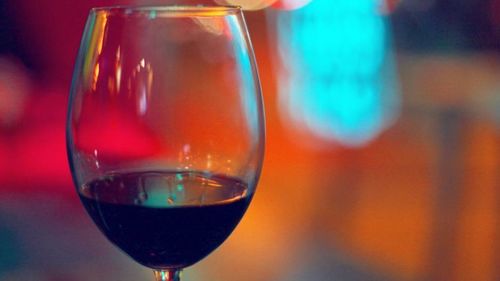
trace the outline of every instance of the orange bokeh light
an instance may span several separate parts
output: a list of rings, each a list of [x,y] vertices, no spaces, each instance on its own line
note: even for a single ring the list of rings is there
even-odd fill
[[[240,6],[245,10],[260,10],[268,7],[274,4],[277,0],[216,0],[217,3],[223,5],[233,5]]]

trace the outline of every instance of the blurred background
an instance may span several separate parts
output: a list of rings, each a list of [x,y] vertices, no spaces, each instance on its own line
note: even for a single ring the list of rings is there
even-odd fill
[[[66,107],[73,65],[88,11],[91,7],[124,4],[234,4],[243,6],[258,62],[266,108],[267,140],[263,174],[254,200],[242,222],[225,244],[203,261],[185,271],[184,280],[223,281],[311,281],[500,280],[500,38],[500,0],[306,0],[128,1],[0,0],[0,280],[45,281],[122,280],[152,280],[152,273],[134,262],[105,240],[84,212],[72,184],[66,157],[64,134]]]

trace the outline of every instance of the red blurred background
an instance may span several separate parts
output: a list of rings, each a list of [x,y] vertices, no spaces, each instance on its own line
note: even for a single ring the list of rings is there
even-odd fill
[[[303,115],[295,115],[285,105],[293,97],[284,85],[299,87],[295,74],[297,57],[287,56],[298,50],[297,56],[307,58],[307,48],[295,47],[302,41],[325,45],[333,58],[339,54],[332,47],[341,31],[356,39],[366,35],[368,31],[350,22],[340,28],[334,24],[351,6],[330,1],[247,1],[226,2],[242,4],[252,10],[245,13],[257,58],[266,107],[267,143],[263,174],[254,201],[242,222],[230,239],[210,257],[186,271],[185,280],[344,280],[499,280],[500,222],[500,128],[500,59],[500,5],[498,0],[434,0],[364,1],[378,7],[370,17],[383,20],[387,41],[382,52],[392,58],[390,91],[397,101],[371,111],[395,112],[382,127],[367,137],[349,144],[349,134],[326,135],[314,130],[322,119],[307,119],[308,110],[297,108]],[[73,65],[88,11],[91,7],[120,4],[169,4],[173,1],[26,1],[0,0],[0,280],[149,280],[150,272],[131,261],[108,243],[92,224],[81,207],[73,188],[66,158],[64,134],[66,107]],[[326,24],[316,38],[304,38],[308,33],[297,27],[294,16],[313,8],[316,2],[326,6],[321,18]],[[370,44],[347,48],[341,52],[369,49]],[[312,93],[306,103],[314,105],[321,95]],[[329,62],[328,52],[310,55]],[[175,1],[194,5],[211,1]],[[303,25],[314,19],[302,17]],[[311,70],[326,66],[313,64]],[[319,103],[329,105],[328,98]],[[351,63],[364,63],[362,58]],[[344,44],[348,37],[339,37]]]

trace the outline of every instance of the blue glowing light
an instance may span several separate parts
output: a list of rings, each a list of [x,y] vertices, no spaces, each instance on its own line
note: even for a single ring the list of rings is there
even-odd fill
[[[271,11],[271,18],[275,20],[275,25],[282,68],[280,72],[278,85],[280,107],[286,117],[308,129],[314,135],[349,146],[361,146],[373,139],[396,118],[399,111],[400,102],[397,92],[395,71],[391,55],[390,40],[387,23],[383,17],[377,13],[379,0],[339,0],[335,1],[323,0],[313,0],[310,4],[301,9],[290,12]]]

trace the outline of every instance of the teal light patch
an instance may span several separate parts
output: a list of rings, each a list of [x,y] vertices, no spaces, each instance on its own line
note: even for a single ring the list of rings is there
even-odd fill
[[[155,10],[151,10],[149,14],[149,19],[155,19],[157,16],[157,11]]]
[[[363,146],[373,139],[396,118],[399,112],[400,102],[393,59],[391,55],[390,32],[385,18],[377,13],[379,2],[375,0],[361,0],[357,1],[345,0],[332,1],[326,0],[314,0],[308,5],[292,12],[272,11],[270,15],[275,19],[280,59],[285,71],[280,72],[278,86],[280,107],[290,121],[297,123],[315,135],[329,140],[333,140],[347,146]]]

